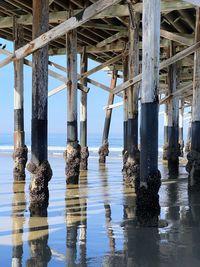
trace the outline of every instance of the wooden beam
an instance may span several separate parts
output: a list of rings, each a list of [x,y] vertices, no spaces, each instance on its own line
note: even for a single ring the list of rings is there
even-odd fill
[[[192,37],[186,37],[181,34],[179,34],[171,32],[164,30],[161,29],[160,34],[163,37],[169,40],[174,41],[180,43],[184,45],[191,46],[193,43],[194,45],[194,38]]]
[[[176,91],[171,93],[172,94],[168,95],[160,100],[159,103],[160,105],[164,104],[169,101],[172,97],[176,96],[180,96],[184,93],[188,91],[192,90],[193,86],[193,83],[191,82],[187,82],[185,85],[185,83],[182,85],[178,86]]]
[[[191,54],[198,50],[200,47],[200,41],[176,54],[170,58],[160,63],[160,70],[165,68],[173,64]],[[142,80],[142,74],[140,74],[138,75],[132,79],[128,80],[128,81],[123,83],[116,87],[113,91],[113,93],[118,93],[126,89],[130,86]]]
[[[116,32],[125,31],[127,30],[127,28],[123,26],[114,25],[113,24],[111,28],[109,24],[105,24],[101,23],[103,24],[92,22],[88,22],[84,24],[81,26],[85,28],[98,29],[112,31],[118,31]]]
[[[38,49],[45,46],[46,45],[51,41],[55,40],[55,39],[60,37],[65,34],[71,30],[75,29],[91,19],[93,17],[110,6],[116,4],[121,1],[119,0],[98,0],[100,1],[96,2],[81,12],[65,21],[47,32],[41,35],[24,46],[14,52],[13,55],[5,59],[1,62],[0,63],[0,67],[2,67],[8,64],[14,60],[24,58]]]
[[[108,105],[104,107],[103,106],[103,110],[113,109],[114,108],[118,107],[123,106],[123,101],[119,102],[114,104]]]
[[[200,1],[198,0],[185,0],[183,1],[194,5],[200,7]]]
[[[100,148],[99,149],[99,163],[105,163],[106,161],[106,156],[108,156],[108,149],[109,145],[108,140],[109,136],[110,126],[112,114],[112,109],[107,109],[106,111],[104,125],[102,140],[102,144]],[[113,104],[114,100],[114,94],[112,94],[112,90],[116,87],[117,79],[117,70],[113,70],[111,79],[110,88],[110,92],[108,98],[108,105],[109,105]]]
[[[109,18],[116,17],[120,17],[129,16],[129,10],[127,5],[118,5],[111,7],[94,17],[96,19]],[[175,0],[173,1],[161,1],[161,12],[163,13],[167,13],[176,10],[186,9],[194,7],[192,4],[183,2],[179,0]],[[135,3],[137,4],[133,5],[134,12],[137,12],[142,13],[143,5],[142,3]]]
[[[50,76],[63,82],[66,84],[67,84],[67,78],[64,76],[54,71],[49,69],[48,72],[49,76]],[[66,72],[66,68],[58,64],[51,61],[48,61],[48,63],[50,66],[54,66],[58,69],[63,71]],[[84,86],[79,83],[78,84],[78,89],[87,93],[89,92],[89,88]],[[0,48],[0,53],[7,55],[11,55],[12,53],[7,50],[3,49]],[[30,60],[24,59],[24,64],[30,67],[32,67],[32,62]],[[78,75],[78,79],[82,78],[80,76],[80,75]]]
[[[111,36],[106,39],[105,39],[97,44],[96,47],[101,47],[106,46],[106,45],[111,43],[121,38],[126,37],[127,37],[128,34],[127,31],[123,31],[119,32]]]
[[[66,89],[67,85],[66,84],[62,84],[64,85],[59,86],[56,88],[48,92],[48,97],[50,97],[60,92],[60,91],[64,91],[62,90]]]
[[[87,77],[96,72],[104,68],[105,67],[110,65],[118,61],[122,56],[122,54],[121,54],[119,55],[118,55],[103,63],[86,72],[81,75],[82,79],[83,77]],[[126,51],[125,53],[127,53]]]

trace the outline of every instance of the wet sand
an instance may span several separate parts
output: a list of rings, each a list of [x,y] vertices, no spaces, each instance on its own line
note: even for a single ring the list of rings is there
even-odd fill
[[[7,155],[0,155],[0,266],[67,266],[71,267],[76,266],[92,267],[101,266],[115,266],[168,267],[176,267],[200,266],[200,196],[196,194],[188,196],[187,187],[187,176],[184,167],[180,167],[180,174],[178,178],[169,179],[165,165],[159,165],[162,175],[162,186],[160,190],[160,199],[161,211],[159,228],[138,228],[135,223],[135,195],[132,190],[123,187],[121,171],[122,160],[108,158],[106,166],[99,166],[97,158],[91,158],[89,162],[89,171],[81,173],[80,186],[72,186],[66,190],[66,181],[64,173],[64,159],[60,156],[51,156],[49,160],[54,173],[53,177],[49,184],[50,195],[48,213],[48,218],[29,218],[28,190],[30,175],[27,174],[26,184],[13,184],[12,172],[13,164],[11,156]]]

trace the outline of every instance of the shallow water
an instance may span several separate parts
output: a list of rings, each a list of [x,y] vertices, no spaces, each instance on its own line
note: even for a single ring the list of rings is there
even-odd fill
[[[0,266],[70,266],[89,266],[93,267],[100,266],[137,266],[145,267],[172,266],[200,266],[200,197],[197,193],[188,197],[187,188],[187,176],[184,167],[180,167],[180,174],[178,178],[168,179],[166,166],[160,165],[163,180],[160,192],[160,203],[161,207],[160,220],[160,228],[141,228],[136,226],[134,222],[135,214],[135,195],[132,190],[123,187],[121,171],[121,159],[108,159],[106,166],[99,166],[96,157],[89,160],[89,171],[81,173],[79,186],[72,186],[66,190],[64,171],[64,160],[59,156],[48,159],[55,174],[49,184],[50,196],[48,214],[48,218],[29,218],[28,197],[29,173],[25,184],[13,184],[12,171],[13,163],[10,155],[2,155],[0,160],[0,261]]]

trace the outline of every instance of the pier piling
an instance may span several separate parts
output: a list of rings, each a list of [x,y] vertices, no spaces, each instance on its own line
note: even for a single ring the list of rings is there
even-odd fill
[[[180,150],[179,141],[179,101],[178,97],[174,96],[169,100],[168,105],[168,150],[167,155],[168,163],[169,175],[178,175],[179,163]],[[177,68],[176,64],[172,64],[169,68],[168,77],[168,82],[169,94],[171,94],[175,93],[177,86]],[[175,46],[173,42],[170,42],[168,53],[168,56],[171,57],[175,54]]]
[[[194,191],[199,191],[200,189],[200,137],[199,139],[200,131],[200,82],[199,84],[200,76],[200,52],[198,49],[195,53],[194,62],[194,69],[193,92],[192,115],[191,141],[191,150],[188,154],[187,156],[188,160],[188,165],[187,163],[186,169],[189,173],[189,181],[188,186],[189,190]],[[196,8],[196,25],[195,40],[196,42],[200,41],[200,8]]]
[[[168,105],[166,102],[164,109],[164,139],[163,154],[163,160],[167,160],[168,144]]]
[[[24,121],[24,76],[23,59],[19,59],[21,60],[14,61],[14,151],[13,155],[14,163],[14,168],[13,172],[15,181],[21,181],[25,180],[25,168],[27,160],[27,156],[28,150],[25,144]],[[24,41],[24,33],[22,25],[16,23],[16,18],[14,18],[14,23],[13,27],[14,31],[14,49],[16,50],[23,45]]]
[[[183,124],[184,108],[184,100],[180,100],[179,103],[179,138],[180,152],[180,156],[183,157],[184,155],[184,145],[183,130]]]
[[[139,156],[140,158],[138,147],[138,100],[139,88],[138,84],[134,84],[136,85],[130,86],[127,90],[127,99],[128,107],[127,111],[128,116],[127,129],[127,160],[124,161],[123,172],[123,177],[124,181],[127,186],[136,187],[138,182],[139,176]],[[129,30],[129,50],[128,67],[129,79],[132,79],[139,74],[139,35],[140,17],[140,13],[134,12],[131,4],[129,4],[130,15]]]
[[[110,128],[111,119],[112,115],[112,108],[110,109],[106,109],[106,113],[104,125],[103,135],[102,140],[102,144],[100,148],[99,149],[99,163],[105,163],[106,161],[106,156],[108,156],[109,152],[109,144],[108,140]],[[110,86],[110,90],[114,89],[116,87],[117,79],[117,70],[113,70],[112,75]],[[115,94],[109,93],[109,94],[107,106],[112,105],[114,101],[114,95]]]
[[[140,181],[137,193],[136,206],[137,204],[136,215],[140,225],[157,226],[158,224],[158,217],[160,210],[158,193],[161,183],[161,176],[158,167],[158,99],[159,77],[159,64],[160,42],[160,0],[143,0],[143,30],[142,34],[143,38],[143,47],[142,51],[143,55],[142,66],[142,77],[141,100],[141,123],[140,136],[141,140],[140,163]]]
[[[32,117],[31,140],[31,162],[27,166],[28,171],[31,173],[31,180],[29,189],[30,193],[30,210],[31,216],[46,216],[46,210],[48,206],[49,194],[48,187],[48,183],[52,176],[52,172],[49,162],[48,164],[47,145],[47,127],[48,83],[48,46],[46,46],[33,53],[32,74]],[[37,37],[48,30],[49,26],[48,20],[49,10],[49,1],[47,0],[42,1],[33,0],[33,38]]]
[[[80,102],[80,137],[81,153],[80,170],[87,170],[88,168],[88,162],[89,152],[87,144],[87,93],[81,91]],[[87,72],[88,59],[87,58],[86,49],[85,46],[81,55],[81,74]],[[87,78],[83,78],[82,77],[81,82],[82,85],[87,87]]]
[[[67,102],[68,100],[67,107],[67,147],[64,153],[64,157],[66,161],[66,165],[65,169],[66,179],[67,184],[77,184],[79,180],[80,160],[81,154],[81,148],[78,142],[77,135],[78,134],[77,129],[77,29],[69,31],[66,35],[66,41],[67,63]],[[73,13],[71,3],[69,3],[69,17],[71,17]]]
[[[185,153],[187,153],[191,151],[191,130],[192,118],[190,117],[188,125],[187,140],[185,147]]]
[[[128,101],[127,90],[124,90],[123,93],[123,153],[123,163],[124,165],[127,159],[128,152],[127,151],[127,133],[128,115]],[[123,80],[125,83],[128,79],[128,56],[123,56]]]

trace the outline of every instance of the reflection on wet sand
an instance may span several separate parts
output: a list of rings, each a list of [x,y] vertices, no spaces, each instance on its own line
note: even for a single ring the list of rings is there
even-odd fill
[[[146,266],[151,267],[149,266],[155,267],[159,266],[158,240],[159,240],[158,228],[138,227],[138,223],[136,217],[136,196],[133,194],[131,194],[131,188],[127,189],[124,184],[124,201],[123,205],[124,209],[124,220],[123,227],[124,233],[124,237],[123,256],[124,254],[123,266],[131,267],[132,266]],[[116,265],[119,266],[121,265]]]
[[[66,190],[66,196],[65,201],[66,199],[66,216],[67,236],[67,242],[66,240],[67,249],[66,258],[67,262],[67,266],[72,267],[76,265],[77,249],[77,243],[78,227],[80,223],[81,212],[80,205],[79,192],[78,185],[73,185],[75,186],[68,186]]]
[[[76,266],[77,258],[77,244],[81,245],[80,246],[80,263],[82,267],[87,266],[86,260],[87,254],[86,246],[87,238],[87,196],[85,195],[87,191],[81,188],[81,184],[83,187],[87,186],[87,172],[82,172],[82,177],[80,177],[80,185],[68,185],[66,189],[65,206],[66,204],[66,220],[67,234],[66,247],[67,245],[66,260],[67,266],[71,267]],[[79,239],[78,236],[78,231],[79,233]]]
[[[27,209],[26,196],[28,199],[28,191],[24,183],[8,183],[0,195],[1,202],[0,209],[0,252],[7,256],[7,266],[5,260],[0,258],[0,266],[6,267],[11,265],[15,267],[26,266],[71,266],[94,267],[98,266],[109,267],[143,266],[148,267],[189,267],[200,267],[200,197],[197,193],[187,194],[187,180],[184,175],[163,180],[160,196],[161,213],[159,219],[168,222],[161,227],[153,228],[139,226],[136,214],[136,196],[132,189],[123,185],[123,180],[119,173],[121,166],[107,163],[107,166],[103,165],[87,172],[81,172],[80,184],[65,188],[65,177],[59,177],[53,180],[50,186],[50,203],[48,211],[48,217],[31,217]],[[12,189],[12,196],[9,201]]]
[[[80,186],[79,190],[80,202],[81,215],[80,228],[79,240],[80,246],[80,263],[82,267],[86,267],[87,265],[87,195],[87,190],[88,189],[84,190],[80,188],[85,185],[87,186],[87,171],[81,171],[82,175],[80,175]]]
[[[14,182],[13,185],[13,191],[12,212],[12,229],[13,227],[12,235],[12,241],[13,245],[12,254],[12,266],[14,267],[18,267],[22,266],[23,246],[23,237],[22,239],[23,233],[24,215],[25,207],[26,209],[25,195],[24,191],[25,183],[23,182]]]
[[[29,245],[30,257],[26,262],[26,266],[29,267],[43,267],[48,266],[48,263],[51,259],[51,251],[49,246],[48,245],[48,240],[49,236],[48,229],[48,221],[47,217],[30,217],[29,222],[29,242],[28,240]],[[38,225],[38,220],[40,225],[41,226],[36,226]]]
[[[102,196],[104,204],[105,214],[105,225],[109,242],[110,253],[111,255],[114,254],[115,250],[115,242],[114,233],[112,227],[111,208],[109,198],[109,194],[108,177],[106,165],[102,164],[99,166],[100,176],[101,174],[102,190]]]

